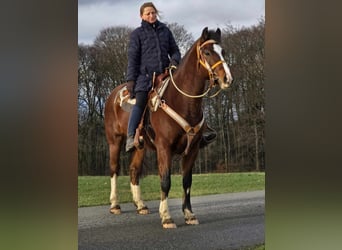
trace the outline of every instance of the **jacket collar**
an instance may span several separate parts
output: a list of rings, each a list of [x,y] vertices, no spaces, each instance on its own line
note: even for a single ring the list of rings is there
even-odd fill
[[[155,25],[156,30],[157,29],[163,26],[164,24],[158,20],[156,20],[156,22],[152,24],[149,23],[143,20],[141,22],[141,26],[144,28],[149,28],[147,29],[151,28],[155,28],[153,26]]]

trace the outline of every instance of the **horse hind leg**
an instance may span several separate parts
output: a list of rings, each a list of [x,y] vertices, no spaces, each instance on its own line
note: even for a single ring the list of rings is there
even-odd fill
[[[136,208],[137,213],[143,215],[150,213],[148,208],[144,203],[142,199],[141,193],[141,189],[139,183],[139,179],[142,172],[142,164],[144,155],[144,151],[143,149],[139,150],[138,149],[133,152],[132,160],[130,166],[130,177],[131,181],[130,185],[133,198],[133,202]]]
[[[111,182],[110,199],[110,204],[111,202],[110,209],[110,213],[115,214],[120,214],[121,212],[121,208],[119,204],[119,202],[117,190],[117,179],[120,169],[119,156],[120,158],[120,149],[121,145],[122,137],[118,138],[114,143],[109,144],[110,162],[110,175],[111,179],[110,184]]]
[[[185,222],[186,224],[191,225],[197,225],[200,223],[199,222],[195,215],[192,211],[190,196],[192,181],[192,168],[188,169],[184,169],[184,167],[183,168],[183,200],[182,209],[184,214]],[[183,160],[183,166],[186,166],[187,166]]]

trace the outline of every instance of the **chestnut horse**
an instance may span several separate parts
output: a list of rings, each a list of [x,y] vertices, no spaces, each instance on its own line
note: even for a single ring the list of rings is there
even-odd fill
[[[204,117],[202,106],[202,100],[211,88],[218,85],[220,90],[225,90],[230,86],[232,79],[229,68],[223,57],[223,51],[220,45],[221,35],[220,29],[213,31],[205,27],[202,32],[201,37],[196,41],[185,55],[174,73],[170,70],[171,81],[162,95],[156,94],[160,101],[156,110],[146,109],[145,121],[154,132],[147,134],[147,129],[143,129],[142,135],[145,143],[145,148],[137,148],[132,152],[129,169],[130,173],[130,182],[133,200],[139,214],[147,214],[149,210],[142,200],[139,182],[139,177],[142,172],[142,164],[146,145],[156,151],[161,188],[161,198],[159,211],[163,228],[173,228],[177,227],[172,219],[168,207],[168,197],[171,185],[171,172],[172,156],[177,155],[182,155],[183,195],[182,208],[186,224],[195,224],[199,223],[192,210],[190,199],[190,191],[192,183],[192,169],[199,151],[203,131]],[[109,145],[111,185],[110,200],[110,212],[114,214],[121,214],[121,209],[118,201],[117,190],[117,179],[120,168],[120,150],[126,139],[129,112],[121,107],[117,100],[118,92],[127,85],[125,83],[116,87],[107,99],[105,109],[105,127],[107,141]]]

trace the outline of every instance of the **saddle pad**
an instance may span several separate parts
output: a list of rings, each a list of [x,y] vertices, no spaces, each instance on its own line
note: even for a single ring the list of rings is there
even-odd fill
[[[124,111],[129,112],[131,111],[132,107],[136,102],[136,100],[134,97],[132,100],[126,86],[125,86],[121,89],[120,89],[117,95],[117,101],[118,101],[120,106]]]

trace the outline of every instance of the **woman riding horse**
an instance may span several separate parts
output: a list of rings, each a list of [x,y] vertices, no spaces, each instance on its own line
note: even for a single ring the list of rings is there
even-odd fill
[[[153,140],[153,147],[157,153],[157,157],[161,188],[161,199],[159,211],[163,228],[172,228],[176,227],[171,217],[168,207],[167,200],[171,184],[171,160],[173,155],[177,154],[182,155],[183,187],[183,203],[182,208],[187,225],[199,223],[192,211],[190,199],[190,191],[192,183],[192,169],[199,151],[201,138],[203,130],[203,121],[202,98],[206,92],[208,79],[210,84],[208,89],[216,85],[225,90],[230,86],[232,79],[228,66],[223,58],[223,50],[219,44],[221,35],[219,28],[214,32],[204,28],[201,36],[194,44],[186,54],[177,69],[172,76],[171,82],[166,89],[162,97],[160,108],[153,112],[149,110],[149,121],[154,132],[154,138],[146,138],[147,145]],[[110,200],[111,204],[110,212],[114,214],[120,214],[121,210],[117,195],[117,178],[120,171],[120,150],[126,136],[128,124],[129,113],[120,107],[119,93],[127,84],[122,84],[115,88],[107,99],[105,109],[105,121],[106,137],[109,145],[111,184]],[[139,182],[139,177],[142,171],[142,165],[145,148],[133,150],[129,168],[130,170],[131,188],[133,196],[133,200],[139,214],[148,214],[148,209],[142,200]]]
[[[139,123],[142,117],[143,112],[147,103],[148,94],[152,87],[152,78],[153,74],[162,74],[167,66],[177,66],[181,59],[179,49],[171,32],[164,23],[160,22],[157,18],[159,12],[152,2],[148,2],[143,4],[140,8],[141,26],[137,28],[131,33],[128,51],[127,86],[131,96],[136,98],[136,104],[134,105],[130,114],[128,125],[126,147],[126,153],[134,149],[134,137]],[[216,132],[208,127],[207,131],[204,135],[202,146],[204,146],[213,140],[216,136]]]
[[[192,172],[199,150],[204,129],[204,115],[202,107],[202,100],[212,87],[219,85],[220,90],[227,90],[233,80],[229,68],[223,57],[223,51],[220,45],[221,37],[220,28],[213,32],[204,27],[200,38],[192,46],[183,58],[174,73],[170,69],[170,82],[161,96],[159,96],[160,104],[156,110],[147,110],[149,124],[153,131],[153,136],[143,133],[145,143],[157,152],[157,158],[161,190],[161,198],[159,212],[163,228],[176,228],[168,207],[168,197],[171,185],[171,173],[172,157],[180,154],[182,158],[181,163],[183,179],[183,197],[182,208],[186,224],[194,225],[199,223],[192,210],[190,199],[192,180]],[[105,107],[105,127],[107,141],[109,145],[111,185],[110,200],[110,212],[114,214],[120,214],[121,210],[117,194],[117,178],[120,171],[120,155],[121,147],[127,138],[128,122],[130,114],[121,107],[119,97],[122,90],[128,84],[123,84],[116,87],[107,99]],[[139,214],[145,214],[150,212],[142,200],[139,179],[142,169],[145,147],[133,150],[129,167],[131,187],[134,204]]]

